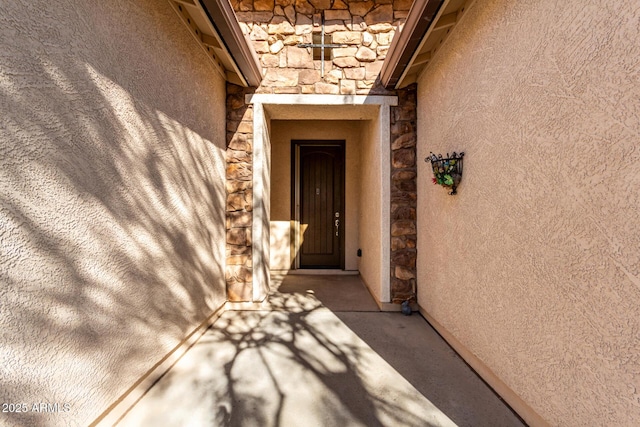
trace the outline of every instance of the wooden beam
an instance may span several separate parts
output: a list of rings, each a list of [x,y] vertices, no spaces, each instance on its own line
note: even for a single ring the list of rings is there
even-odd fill
[[[218,41],[215,37],[202,33],[200,35],[203,44],[210,46],[214,48],[221,48],[221,46],[218,42]]]
[[[432,54],[430,51],[418,55],[412,64],[412,66],[423,64],[424,64],[431,60]]]
[[[456,24],[458,15],[458,11],[444,15],[435,23],[434,30],[438,30],[454,26]]]

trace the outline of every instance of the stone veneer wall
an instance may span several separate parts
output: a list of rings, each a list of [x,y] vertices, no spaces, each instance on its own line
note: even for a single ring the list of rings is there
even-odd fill
[[[252,248],[251,231],[252,223],[253,179],[252,155],[253,151],[253,106],[245,103],[245,95],[254,91],[252,88],[244,88],[231,84],[227,84],[227,98],[226,103],[227,113],[226,178],[227,202],[226,227],[227,231],[226,260],[227,265],[226,270],[227,296],[230,301],[250,301],[252,293]]]
[[[249,37],[260,59],[264,78],[256,93],[290,94],[399,95],[399,106],[393,109],[391,120],[392,162],[391,205],[392,224],[391,248],[391,299],[398,302],[414,296],[416,247],[415,89],[389,91],[380,85],[378,76],[395,32],[404,22],[411,4],[411,0],[373,0],[365,1],[331,0],[231,0],[244,33]],[[252,220],[252,110],[250,105],[245,105],[246,90],[234,85],[227,85],[227,292],[230,301],[250,301],[252,280],[251,226]],[[320,33],[323,14],[325,22],[325,34],[330,35],[333,43],[346,45],[333,49],[325,63],[325,74],[321,74],[321,61],[313,59],[312,49],[296,47],[301,43],[312,43],[312,33]]]
[[[416,184],[417,173],[416,164],[416,85],[412,85],[407,88],[397,91],[398,101],[398,106],[391,109],[391,237],[391,301],[397,303],[415,297],[416,279],[416,244],[417,238],[416,215],[416,203],[417,199]]]
[[[250,38],[263,66],[264,79],[258,93],[352,94],[389,93],[376,82],[395,30],[404,22],[411,4],[410,0],[375,0],[353,2],[346,0],[231,0],[243,30]],[[312,33],[320,33],[323,13],[325,21],[325,34],[330,35],[333,43],[342,44],[347,47],[333,49],[332,58],[325,61],[325,75],[321,76],[321,60],[313,61],[312,49],[296,47],[301,43],[312,43]]]

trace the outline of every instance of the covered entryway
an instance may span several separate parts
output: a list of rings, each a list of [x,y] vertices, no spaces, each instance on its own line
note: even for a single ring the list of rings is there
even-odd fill
[[[380,307],[390,302],[390,140],[390,107],[397,104],[396,96],[299,95],[247,94],[247,103],[253,104],[253,190],[253,301],[261,301],[268,294],[270,271],[282,273],[299,269],[335,269],[359,274]],[[344,180],[344,194],[328,194],[316,177],[322,175],[334,181]],[[339,168],[328,167],[328,158],[337,156],[340,150],[328,149],[331,145],[336,146],[336,141],[343,141],[344,175],[340,177]],[[297,155],[295,141],[315,141],[316,147],[299,143]],[[324,211],[321,219],[313,219],[310,208],[316,213]],[[318,198],[329,197],[327,205],[316,204]],[[296,175],[296,165],[310,175]],[[296,155],[303,156],[296,163]],[[296,188],[303,189],[296,195]],[[324,144],[327,149],[318,150]]]

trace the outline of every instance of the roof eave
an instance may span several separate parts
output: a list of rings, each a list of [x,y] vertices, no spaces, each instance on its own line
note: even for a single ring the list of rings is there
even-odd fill
[[[403,75],[407,69],[413,57],[429,29],[433,24],[436,16],[445,0],[416,0],[409,11],[407,20],[398,36],[394,38],[380,73],[381,81],[385,88],[390,89],[396,89],[401,81]]]
[[[258,87],[262,79],[261,70],[258,57],[249,44],[241,29],[236,16],[229,2],[224,0],[199,0],[210,21],[218,33],[227,50],[239,69],[243,81],[247,86]]]

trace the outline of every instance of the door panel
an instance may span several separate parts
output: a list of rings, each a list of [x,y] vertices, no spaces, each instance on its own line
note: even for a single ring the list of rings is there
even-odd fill
[[[300,146],[300,221],[303,233],[300,251],[300,268],[341,268],[343,263],[342,257],[343,213],[343,183],[344,151],[342,146]]]

